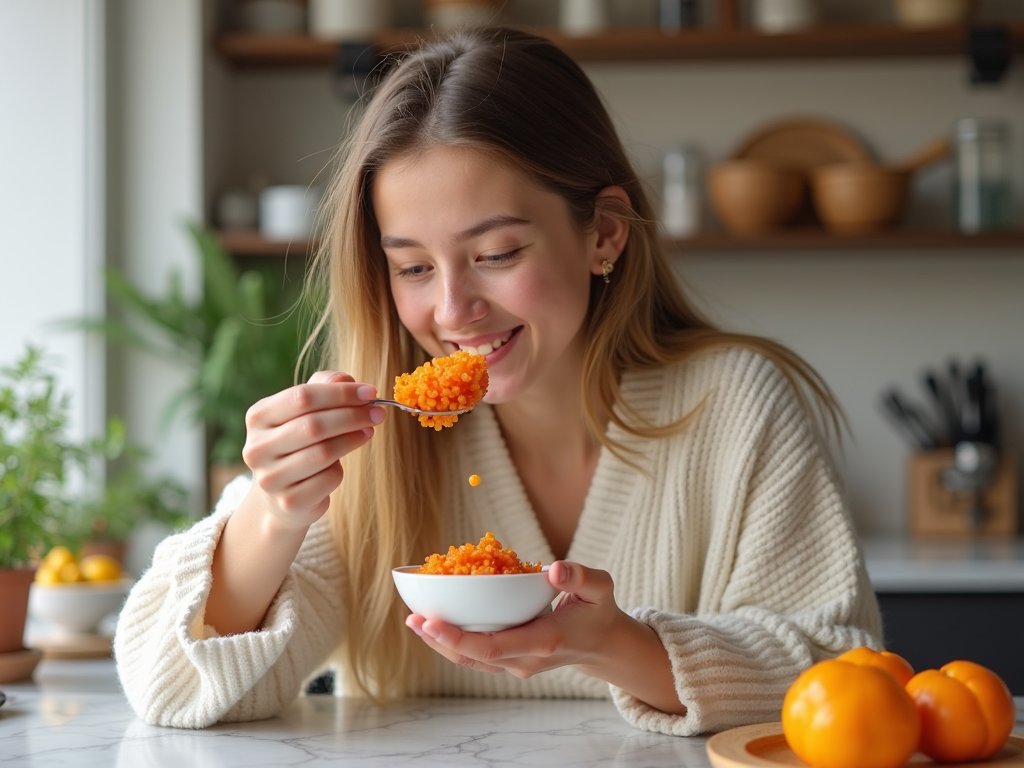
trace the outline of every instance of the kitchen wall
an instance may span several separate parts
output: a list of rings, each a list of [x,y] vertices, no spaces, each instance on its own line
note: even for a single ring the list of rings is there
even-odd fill
[[[78,334],[56,333],[50,325],[55,319],[102,312],[103,294],[101,277],[103,208],[97,201],[103,174],[103,118],[102,15],[91,5],[74,0],[56,0],[46,3],[0,3],[0,93],[3,97],[0,125],[0,225],[5,237],[0,254],[0,365],[9,366],[22,356],[28,342],[47,351],[46,367],[57,375],[61,392],[70,392],[70,434],[76,439],[100,433],[104,422],[103,345]]]
[[[917,378],[923,366],[944,364],[950,356],[986,358],[1000,387],[1007,442],[1021,454],[1024,444],[1024,258],[1013,250],[961,250],[947,251],[850,251],[789,253],[675,253],[676,270],[711,316],[729,327],[765,335],[789,344],[820,370],[835,389],[854,427],[841,458],[857,523],[863,532],[898,533],[905,529],[904,468],[909,451],[882,416],[877,404],[882,388],[895,383],[918,396]],[[966,62],[955,58],[726,63],[590,64],[585,67],[602,93],[637,164],[657,195],[661,155],[679,140],[699,146],[710,163],[726,157],[744,136],[766,121],[794,115],[819,116],[838,121],[859,135],[882,161],[899,159],[937,135],[948,134],[955,120],[970,115],[1007,119],[1017,140],[1012,159],[1016,226],[1024,225],[1024,66],[1019,58],[1005,83],[979,88],[968,84]],[[329,74],[321,71],[232,71],[214,60],[220,119],[209,135],[212,145],[223,151],[216,174],[206,178],[211,193],[255,175],[276,182],[309,183],[328,163],[351,105],[337,98]],[[926,169],[917,182],[909,220],[913,223],[948,222],[950,173],[948,165]],[[1007,5],[986,4],[982,11],[996,16],[1014,11]],[[865,6],[832,2],[830,12],[837,14]]]
[[[169,271],[179,271],[187,296],[200,291],[199,266],[183,222],[203,220],[203,144],[202,73],[203,51],[202,0],[107,0],[108,177],[107,182],[108,239],[107,262],[149,293],[163,293]],[[153,449],[152,473],[178,478],[195,490],[198,505],[205,481],[204,434],[183,417],[165,428],[161,426],[162,407],[189,381],[178,362],[163,355],[115,347],[110,349],[107,383],[108,409],[124,418],[131,438]]]

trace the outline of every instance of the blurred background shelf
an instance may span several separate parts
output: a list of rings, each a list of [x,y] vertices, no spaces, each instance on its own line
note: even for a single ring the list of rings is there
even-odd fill
[[[844,251],[861,249],[922,251],[984,249],[1015,257],[1024,257],[1024,230],[1011,230],[970,235],[951,230],[936,230],[915,229],[884,231],[870,234],[838,236],[821,229],[808,227],[777,230],[771,233],[743,236],[714,232],[705,233],[691,238],[668,240],[667,245],[672,253],[721,252]],[[299,257],[304,258],[313,254],[317,245],[315,241],[300,240],[285,242],[267,240],[256,230],[222,230],[218,234],[222,247],[235,256]]]
[[[924,251],[985,249],[999,252],[1009,256],[1024,256],[1024,230],[1010,230],[967,235],[954,230],[934,229],[896,229],[860,235],[834,235],[817,227],[781,229],[769,233],[745,236],[711,232],[688,238],[671,240],[669,246],[673,252],[794,251],[839,251],[863,249],[880,250],[919,250]]]
[[[722,27],[702,28],[668,35],[656,29],[616,29],[590,37],[568,37],[553,29],[539,30],[579,61],[598,62],[686,61],[776,59],[953,56],[966,54],[969,28],[963,26],[916,30],[885,24],[859,24],[855,25],[824,25],[804,32],[767,35],[752,29]],[[284,35],[280,36],[228,33],[216,38],[215,47],[224,58],[237,67],[297,66],[320,67],[331,65],[337,57],[339,45],[304,35]],[[367,42],[383,53],[406,50],[431,33],[427,30],[398,30],[382,32]],[[1024,54],[1024,24],[1014,23],[1005,26],[1010,36],[1013,53]]]

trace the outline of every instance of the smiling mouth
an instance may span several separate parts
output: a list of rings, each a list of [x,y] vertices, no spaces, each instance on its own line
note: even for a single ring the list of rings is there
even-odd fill
[[[489,342],[486,342],[475,347],[467,345],[456,344],[460,350],[466,351],[472,354],[477,354],[486,356],[506,343],[517,333],[521,330],[521,326],[496,337]]]

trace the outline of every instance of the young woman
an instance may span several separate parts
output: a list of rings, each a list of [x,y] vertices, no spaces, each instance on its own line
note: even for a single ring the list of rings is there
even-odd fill
[[[232,483],[212,516],[163,543],[121,613],[115,645],[121,679],[134,709],[148,722],[185,727],[272,716],[298,694],[304,681],[330,661],[340,669],[343,691],[386,698],[431,694],[506,697],[611,697],[625,719],[641,728],[682,735],[777,718],[785,689],[812,662],[860,645],[879,646],[880,621],[847,510],[815,418],[837,428],[836,405],[826,385],[801,359],[776,343],[715,330],[683,297],[661,249],[650,204],[594,88],[576,64],[549,42],[517,31],[494,29],[460,33],[407,54],[380,85],[347,144],[327,205],[331,220],[313,289],[329,286],[329,308],[318,331],[328,335],[329,370],[251,407],[244,457],[254,475]],[[389,570],[489,532],[526,558],[553,563],[548,576],[564,594],[555,611],[520,627],[493,634],[469,633],[407,612],[394,588]],[[487,355],[489,386],[484,404],[442,433],[420,427],[413,417],[367,404],[398,375],[462,347]],[[475,472],[485,479],[478,489],[465,482]]]

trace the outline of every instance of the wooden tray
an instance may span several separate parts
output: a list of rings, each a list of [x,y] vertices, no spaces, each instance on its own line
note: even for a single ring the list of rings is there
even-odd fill
[[[781,766],[808,766],[789,747],[784,737],[781,722],[776,722],[739,727],[717,734],[709,739],[706,746],[709,758],[713,768],[777,768]],[[955,768],[1024,768],[1024,736],[1011,734],[1004,748],[988,761],[957,763]],[[906,765],[940,765],[920,753],[915,753]]]
[[[853,134],[841,127],[826,121],[805,119],[801,120],[787,120],[771,124],[758,131],[744,142],[735,153],[733,157],[768,160],[789,166],[808,174],[820,166],[843,162],[872,162],[872,156],[866,146]]]
[[[0,654],[0,682],[12,682],[24,680],[31,678],[33,672],[43,655],[39,649],[25,649],[17,651]]]
[[[112,637],[93,633],[76,635],[41,637],[35,639],[33,645],[41,651],[45,659],[60,659],[64,660],[75,659],[109,658],[112,654]]]

